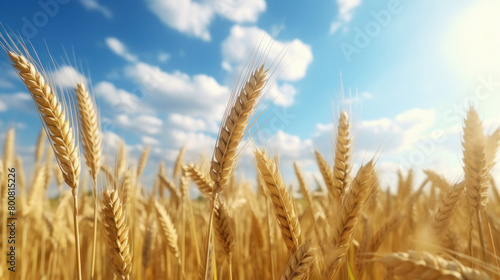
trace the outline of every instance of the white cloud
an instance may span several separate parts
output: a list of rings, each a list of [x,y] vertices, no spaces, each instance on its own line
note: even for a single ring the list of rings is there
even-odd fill
[[[144,104],[140,102],[139,98],[131,93],[124,90],[116,88],[113,84],[105,81],[97,84],[94,89],[96,96],[111,106],[111,111],[113,114],[118,112],[120,113],[127,112],[129,113],[146,112],[148,111],[144,105]]]
[[[280,74],[279,79],[287,81],[296,81],[303,78],[306,74],[308,66],[312,62],[313,58],[311,46],[304,43],[298,39],[285,42],[275,40],[266,32],[256,27],[245,27],[236,25],[231,28],[230,34],[222,44],[223,65],[229,69],[239,64],[253,51],[258,42],[262,42],[261,48],[265,48],[269,52],[267,57],[269,62],[281,61],[276,72]],[[266,48],[268,44],[271,48]]]
[[[336,32],[342,27],[342,23],[338,21],[334,22],[333,22],[330,27],[330,33],[332,34]]]
[[[214,0],[214,6],[218,14],[234,22],[240,23],[247,22],[256,22],[260,13],[264,12],[266,9],[266,4],[265,0]]]
[[[339,17],[346,22],[351,20],[354,9],[358,7],[361,3],[361,0],[337,0],[337,2],[339,9]]]
[[[356,103],[360,103],[364,101],[372,100],[374,95],[368,92],[362,92],[361,94],[357,94],[353,97],[349,97],[344,99],[343,102],[344,103],[348,105],[354,104]]]
[[[217,14],[231,21],[240,23],[245,22],[256,22],[260,13],[266,10],[265,0],[209,0],[205,1],[183,0],[147,0],[150,9],[165,25],[178,31],[201,39],[207,41],[211,39],[209,28]]]
[[[166,25],[183,33],[200,38],[206,41],[210,41],[210,34],[208,28],[214,16],[214,11],[208,3],[200,3],[189,0],[147,0],[150,10]]]
[[[176,113],[174,113],[169,116],[169,120],[170,124],[176,127],[181,128],[188,131],[202,131],[217,132],[219,127],[213,122],[208,123],[205,119],[193,117]]]
[[[17,92],[9,96],[9,100],[8,105],[9,109],[13,109],[27,111],[32,112],[34,107],[35,106],[33,102],[30,94],[25,93],[21,92]]]
[[[116,38],[112,37],[107,37],[105,41],[106,41],[106,45],[116,54],[122,57],[128,61],[131,62],[137,62],[138,58],[134,55],[129,52],[126,47],[121,41]]]
[[[36,110],[30,94],[20,92],[9,94],[0,94],[0,112],[3,112],[11,110],[15,110],[33,113],[33,110]]]
[[[3,112],[7,111],[8,107],[7,106],[4,102],[0,101],[0,112]]]
[[[112,18],[112,14],[110,10],[99,3],[98,4],[97,0],[80,0],[81,4],[88,10],[94,10],[101,13],[104,16],[109,19],[110,18]]]
[[[302,140],[299,136],[289,134],[280,130],[268,141],[269,149],[272,151],[280,154],[282,160],[286,160],[295,161],[300,159],[304,157],[312,157],[313,145],[312,141],[310,139]]]
[[[294,102],[294,98],[297,92],[297,91],[294,86],[288,83],[284,83],[280,85],[278,84],[274,86],[273,86],[268,97],[272,99],[274,99],[275,104],[280,106],[287,107],[293,104]]]
[[[121,114],[116,117],[117,124],[131,131],[136,131],[143,132],[149,134],[158,134],[161,130],[163,122],[162,120],[156,117],[148,115],[139,115],[132,118],[127,115]]]
[[[171,57],[169,53],[161,52],[160,54],[159,52],[158,59],[161,62],[167,62],[170,58]]]
[[[122,138],[113,132],[109,131],[103,131],[101,134],[102,138],[102,142],[104,149],[104,150],[113,149],[113,151],[118,148],[118,147],[123,140]]]
[[[229,96],[229,89],[221,85],[212,77],[202,74],[192,76],[178,71],[172,73],[164,72],[158,67],[141,62],[130,66],[125,69],[125,74],[139,84],[145,96],[144,101],[152,108],[173,113],[187,114],[192,116],[203,117],[209,120],[219,120],[224,111],[227,96]]]
[[[212,151],[214,147],[215,142],[214,138],[204,133],[198,132],[188,132],[180,130],[175,129],[168,132],[168,139],[171,143],[173,147],[181,147],[184,145],[186,146],[186,150],[191,154],[199,156],[205,154],[210,153],[209,156],[211,156]]]
[[[154,146],[159,144],[159,141],[155,138],[148,136],[142,136],[141,139],[142,143],[144,143],[146,145]]]
[[[0,77],[0,88],[9,88],[13,87],[13,84],[8,80],[4,77]]]
[[[356,8],[361,4],[361,0],[337,0],[338,12],[338,20],[334,21],[331,25],[330,29],[330,33],[335,33],[340,27],[346,23],[350,22],[352,19],[355,8]]]
[[[59,67],[54,71],[49,74],[54,85],[66,89],[72,89],[76,87],[77,83],[86,82],[86,77],[73,67],[68,65],[63,66]]]

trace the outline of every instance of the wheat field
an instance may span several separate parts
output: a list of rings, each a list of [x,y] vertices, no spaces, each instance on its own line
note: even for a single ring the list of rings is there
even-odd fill
[[[26,52],[6,44],[4,48],[12,65],[31,94],[42,124],[34,155],[35,166],[33,174],[25,174],[22,160],[16,153],[15,129],[6,132],[0,172],[2,201],[0,211],[2,223],[12,216],[17,217],[14,235],[8,227],[2,226],[1,252],[10,252],[9,236],[15,236],[15,266],[10,265],[11,255],[1,254],[0,279],[307,279],[500,279],[500,267],[497,253],[500,249],[500,194],[496,184],[499,179],[491,175],[500,140],[500,128],[490,135],[485,135],[479,112],[471,106],[463,123],[463,161],[463,181],[449,182],[436,170],[425,169],[425,180],[414,180],[413,169],[398,173],[397,193],[379,184],[380,167],[377,158],[368,158],[355,170],[352,157],[353,151],[350,115],[345,110],[339,113],[333,158],[317,151],[315,155],[326,191],[317,191],[307,183],[298,162],[294,166],[300,196],[290,188],[280,172],[280,159],[262,147],[251,145],[248,136],[256,110],[269,87],[272,69],[263,60],[250,64],[228,103],[211,158],[198,162],[184,162],[185,148],[180,150],[171,174],[167,174],[164,164],[159,164],[154,185],[145,185],[143,177],[150,150],[147,146],[136,161],[129,159],[123,142],[115,158],[107,159],[101,138],[99,112],[88,84],[74,84],[75,104],[64,98],[51,83],[38,62]],[[251,149],[258,176],[253,180],[243,180],[234,171],[244,148]],[[55,181],[60,190],[57,197],[49,198],[46,193],[50,183]],[[198,188],[202,196],[191,197],[190,188]],[[15,196],[15,214],[8,207]]]

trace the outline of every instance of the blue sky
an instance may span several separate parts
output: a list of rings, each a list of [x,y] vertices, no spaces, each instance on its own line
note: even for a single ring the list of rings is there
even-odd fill
[[[61,0],[21,1],[7,0],[0,3],[0,23],[29,39],[56,85],[69,92],[73,84],[80,79],[86,79],[91,85],[101,111],[105,143],[112,154],[119,138],[126,140],[132,158],[137,156],[145,145],[152,145],[151,178],[160,159],[170,166],[182,144],[187,146],[187,160],[197,161],[202,153],[210,156],[217,130],[232,84],[236,69],[260,39],[264,38],[273,43],[273,51],[286,49],[281,63],[282,71],[269,95],[275,100],[260,121],[262,136],[257,142],[280,154],[286,180],[295,183],[290,164],[297,160],[305,170],[309,180],[318,175],[312,152],[316,147],[332,162],[335,124],[340,108],[351,112],[355,142],[355,165],[373,156],[380,146],[383,151],[379,162],[384,184],[393,184],[393,172],[401,167],[437,169],[452,181],[461,176],[460,126],[468,104],[475,105],[485,123],[485,133],[490,133],[499,126],[500,82],[500,4],[493,0],[396,1],[332,0],[314,4],[304,1],[287,2],[259,0],[153,0],[137,1]],[[29,165],[41,125],[27,92],[5,59],[0,64],[0,137],[4,137],[7,128],[16,126],[18,151]],[[241,168],[251,175],[251,160],[242,160]],[[279,115],[276,121],[264,123],[271,114]],[[55,59],[57,68],[52,67],[50,55]]]

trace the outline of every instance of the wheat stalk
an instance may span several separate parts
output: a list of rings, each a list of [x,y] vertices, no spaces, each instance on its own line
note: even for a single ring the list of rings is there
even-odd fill
[[[341,111],[339,120],[339,124],[337,134],[337,138],[335,156],[335,160],[333,170],[333,187],[339,194],[340,199],[342,199],[344,195],[349,182],[350,162],[351,141],[350,132],[350,126],[347,114],[343,111]]]
[[[179,152],[174,165],[173,176],[174,179],[177,179],[181,172],[183,165],[185,153],[185,146],[183,146]]]
[[[86,86],[84,83],[78,83],[75,90],[77,94],[78,105],[80,125],[80,130],[86,163],[93,181],[94,209],[94,227],[92,253],[91,275],[94,279],[95,271],[95,258],[97,242],[97,209],[98,205],[97,196],[97,174],[99,169],[101,154],[101,145],[100,132],[98,120],[98,115],[96,112],[96,106],[94,102],[91,98]]]
[[[125,211],[123,211],[123,206],[118,195],[118,191],[110,188],[108,188],[103,194],[102,210],[101,214],[102,218],[103,234],[108,250],[114,273],[119,279],[130,279],[130,274],[132,267],[132,253],[130,249],[129,230]]]
[[[84,154],[88,168],[92,178],[96,179],[99,168],[101,155],[101,145],[100,132],[97,113],[95,104],[91,98],[86,86],[84,83],[78,83],[75,90],[77,94],[79,114],[80,126],[81,127],[80,131],[82,139],[82,143],[84,150]]]
[[[38,137],[36,149],[35,154],[35,166],[38,166],[41,162],[44,152],[45,146],[46,134],[44,129],[42,129]]]
[[[213,250],[212,246],[210,242],[208,242],[208,251],[207,258],[206,260],[204,255],[203,258],[201,262],[201,264],[199,272],[199,276],[200,280],[212,280],[213,278],[214,273],[213,268]]]
[[[215,184],[214,188],[215,192],[221,192],[227,185],[235,163],[238,147],[242,139],[249,119],[254,109],[256,103],[267,82],[267,74],[268,70],[264,69],[264,64],[255,70],[234,100],[228,104],[229,111],[223,120],[217,140],[210,169],[210,176]]]
[[[165,186],[170,192],[172,200],[174,201],[176,206],[179,205],[179,204],[181,200],[181,196],[182,196],[178,189],[176,188],[175,184],[163,175],[158,175],[158,177],[160,180],[161,186]]]
[[[439,279],[476,280],[484,280],[491,279],[483,272],[467,267],[456,261],[447,260],[427,252],[421,252],[409,251],[389,254],[380,259],[380,262],[386,266],[392,269],[395,275],[403,277],[406,279],[424,279],[428,280]]]
[[[302,243],[301,230],[298,218],[295,211],[291,196],[289,194],[285,184],[282,179],[275,162],[269,158],[266,152],[256,149],[254,152],[257,162],[258,171],[261,177],[264,181],[273,205],[274,212],[282,234],[288,249],[291,253],[295,252]]]
[[[468,112],[467,117],[464,123],[463,157],[464,167],[465,188],[468,216],[470,217],[469,240],[469,250],[472,256],[472,233],[474,225],[474,216],[476,218],[479,226],[480,221],[479,211],[486,208],[488,193],[487,172],[485,154],[485,138],[483,134],[483,128],[482,123],[475,109],[471,107]],[[478,226],[481,243],[484,247],[483,237],[481,227]],[[483,253],[485,256],[485,251],[483,247]]]
[[[62,173],[58,165],[56,164],[54,164],[53,167],[54,176],[56,180],[56,181],[59,191],[62,191],[62,187],[64,183],[64,178]]]
[[[179,266],[181,266],[180,252],[178,244],[178,235],[175,227],[169,215],[161,204],[155,200],[154,205],[156,211],[158,224],[161,234],[162,238],[164,239],[167,244],[169,249],[175,257],[177,261]]]
[[[464,132],[464,139],[463,143],[464,151],[464,167],[466,190],[466,194],[469,212],[484,209],[487,202],[488,190],[485,155],[484,149],[485,141],[483,133],[482,124],[476,111],[472,108],[470,108],[465,121]]]
[[[495,132],[486,138],[485,149],[485,154],[486,164],[488,172],[489,172],[493,169],[495,162],[495,158],[498,148],[500,144],[500,128],[498,128]]]
[[[314,205],[309,188],[306,183],[304,179],[303,175],[297,162],[294,163],[294,168],[297,179],[298,179],[299,187],[304,197],[310,206],[311,210],[313,213],[314,215],[314,211],[313,209]]]
[[[311,267],[314,262],[317,251],[317,249],[312,246],[311,241],[307,241],[302,244],[289,258],[282,274],[279,280],[299,280],[308,279],[310,272]]]
[[[122,141],[120,141],[118,148],[117,157],[117,161],[116,159],[117,164],[116,169],[118,179],[119,178],[121,178],[125,171],[127,167],[126,165],[127,159],[125,143]]]
[[[349,191],[344,198],[341,208],[340,216],[334,228],[334,232],[333,243],[335,247],[334,257],[333,261],[329,264],[328,272],[332,274],[331,279],[333,279],[335,275],[345,261],[345,257],[347,253],[354,236],[354,232],[360,216],[361,210],[365,203],[373,185],[373,181],[375,176],[372,162],[371,161],[361,167],[357,174]]]
[[[448,192],[450,188],[450,184],[446,181],[447,180],[435,172],[431,170],[423,170],[423,171],[427,177],[427,178],[431,183],[433,187],[437,187],[438,188],[442,191],[444,192]]]
[[[141,155],[137,171],[137,176],[138,180],[140,178],[145,167],[148,159],[150,150],[150,146],[146,146],[143,151]]]
[[[319,152],[320,151],[315,150],[315,156],[321,173],[328,190],[330,195],[337,200],[341,199],[340,198],[340,194],[337,189],[334,188],[334,176],[332,172],[332,169],[323,157]]]
[[[35,65],[30,62],[22,55],[12,52],[8,52],[9,56],[13,63],[14,68],[18,71],[18,74],[27,87],[33,99],[48,133],[55,154],[66,182],[73,190],[74,194],[77,194],[78,179],[80,171],[79,154],[75,146],[73,131],[67,119],[62,105],[53,91],[51,86],[47,83],[42,75],[37,69]]]
[[[443,199],[440,204],[436,213],[433,220],[432,226],[436,235],[441,236],[445,233],[453,215],[459,202],[462,198],[464,194],[465,188],[465,183],[460,183],[451,189]]]
[[[228,261],[229,275],[229,279],[232,279],[232,253],[234,248],[235,240],[235,222],[224,201],[223,202],[220,198],[216,201],[214,209],[215,231],[215,235],[219,241],[227,256]]]
[[[24,55],[9,51],[8,54],[13,63],[13,67],[17,70],[19,76],[26,86],[32,97],[46,131],[63,176],[66,183],[72,190],[74,201],[74,228],[76,252],[78,265],[78,279],[81,279],[81,261],[80,254],[78,222],[77,223],[78,211],[77,195],[78,191],[78,180],[80,172],[80,165],[78,149],[76,148],[72,128],[66,117],[63,105],[59,102],[56,94],[49,83],[47,83],[45,79],[34,64],[29,61]]]
[[[206,196],[207,197],[211,197],[212,195],[213,187],[213,183],[209,177],[208,177],[204,174],[202,172],[194,163],[191,163],[186,166],[184,166],[184,169],[186,173],[186,176],[189,176],[193,182],[197,185],[202,194]]]

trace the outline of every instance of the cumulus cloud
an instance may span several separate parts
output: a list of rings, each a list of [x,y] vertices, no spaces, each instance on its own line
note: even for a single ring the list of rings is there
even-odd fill
[[[97,0],[80,0],[80,2],[87,10],[96,11],[100,13],[107,18],[112,18],[112,14],[110,10],[104,6],[100,4]]]
[[[132,118],[127,115],[123,114],[116,117],[116,122],[121,126],[132,131],[136,131],[143,132],[149,134],[158,134],[161,130],[163,122],[162,120],[156,117],[148,115],[139,115]]]
[[[140,62],[130,66],[125,69],[125,74],[139,84],[145,96],[144,100],[148,105],[155,109],[169,112],[186,114],[197,117],[204,117],[210,120],[220,119],[224,111],[226,101],[229,94],[229,89],[221,85],[212,77],[202,74],[191,76],[180,71],[166,72],[155,66]]]
[[[181,128],[188,131],[203,131],[216,132],[218,131],[218,127],[215,123],[211,122],[207,122],[205,119],[201,118],[192,117],[190,116],[177,113],[174,113],[169,116],[169,123],[177,128]]]
[[[208,28],[214,16],[214,11],[208,3],[200,3],[189,0],[147,0],[150,10],[166,25],[183,33],[200,38],[206,41],[210,40],[210,34]]]
[[[265,0],[214,0],[214,7],[217,13],[223,17],[237,23],[250,22],[256,22],[260,13],[264,12],[266,8],[266,4]]]
[[[55,86],[57,86],[66,89],[70,88],[71,89],[75,87],[77,83],[86,82],[86,77],[73,67],[68,65],[64,65],[59,67],[54,71],[50,73],[51,79]]]
[[[121,41],[114,37],[107,37],[105,41],[107,46],[116,54],[122,57],[128,61],[131,62],[135,62],[138,60],[137,57],[129,52],[126,47]]]
[[[288,134],[281,130],[279,130],[274,136],[269,139],[268,145],[270,150],[280,154],[280,157],[282,160],[295,161],[299,160],[303,158],[311,158],[313,149],[313,142],[309,139],[302,140],[301,138],[295,135]]]
[[[113,84],[109,82],[104,81],[97,84],[94,88],[94,92],[99,99],[103,101],[110,106],[112,113],[121,113],[125,112],[129,113],[146,112],[150,111],[139,99],[137,96],[125,90],[116,88]]]
[[[0,99],[3,101],[0,101],[0,112],[3,112],[11,110],[15,110],[33,113],[35,109],[31,96],[29,94],[22,92],[17,92],[9,94],[0,94]]]
[[[359,103],[373,99],[373,94],[372,94],[368,92],[362,92],[361,94],[357,94],[353,97],[348,97],[343,100],[344,103],[348,105]]]
[[[156,138],[148,136],[142,136],[141,139],[142,143],[144,143],[146,145],[154,146],[159,144],[160,143]]]
[[[32,112],[34,105],[34,104],[32,100],[31,95],[23,92],[19,92],[9,95],[8,100],[8,105],[9,109],[13,109],[17,110],[28,111]]]
[[[0,77],[0,88],[9,88],[13,87],[13,83],[9,80],[4,77]]]
[[[288,83],[282,83],[284,84],[279,84],[274,86],[271,90],[269,95],[267,96],[272,99],[273,99],[275,104],[280,106],[287,107],[293,104],[294,102],[294,98],[297,92],[296,88],[292,85]]]
[[[160,54],[159,52],[158,59],[161,62],[167,62],[170,58],[170,54],[163,52],[161,52]]]
[[[246,58],[254,49],[257,42],[263,42],[270,45],[268,57],[268,61],[274,61],[281,60],[276,73],[280,73],[279,79],[286,81],[296,81],[301,79],[306,75],[307,69],[313,58],[311,46],[304,43],[298,39],[285,42],[275,40],[266,32],[256,27],[245,27],[238,25],[231,27],[230,35],[226,38],[222,44],[223,65],[228,69],[233,68]]]
[[[111,131],[104,131],[101,133],[102,139],[102,144],[105,149],[105,150],[112,149],[113,151],[119,147],[120,143],[122,143],[124,140],[119,136],[115,133]]]
[[[195,156],[196,157],[200,157],[202,155],[206,155],[207,158],[210,157],[214,147],[215,142],[215,138],[205,133],[201,132],[186,131],[178,129],[174,129],[166,133],[164,137],[165,141],[169,141],[171,145],[176,151],[174,154],[178,153],[178,149],[183,146],[185,146],[188,153],[193,160]]]
[[[185,34],[199,38],[206,41],[211,39],[209,28],[216,15],[238,23],[245,22],[256,22],[260,13],[266,10],[265,0],[212,0],[200,2],[192,0],[147,0],[148,6],[153,13],[167,26]]]
[[[331,33],[335,33],[340,27],[351,20],[353,16],[354,10],[361,4],[361,0],[337,0],[338,12],[338,19],[331,24],[330,31]]]

